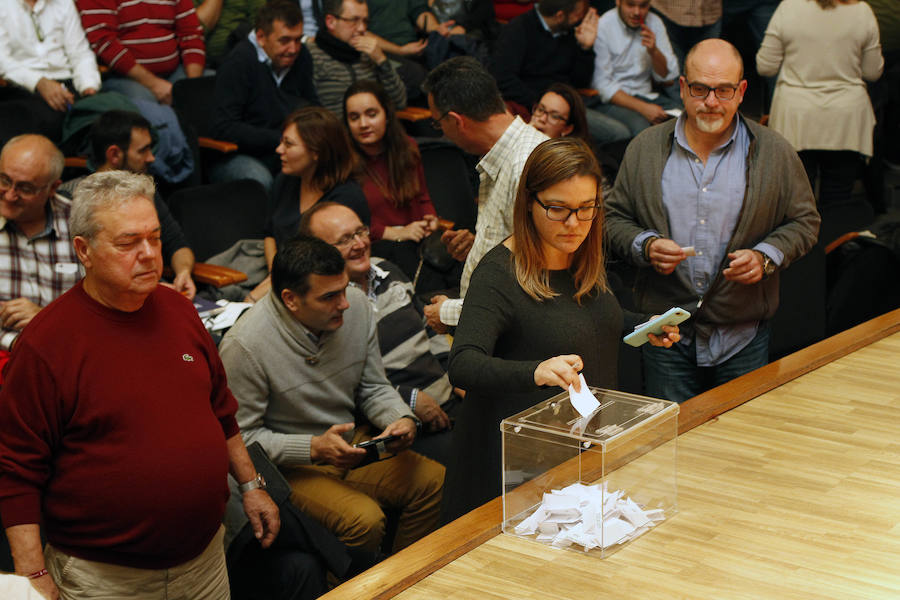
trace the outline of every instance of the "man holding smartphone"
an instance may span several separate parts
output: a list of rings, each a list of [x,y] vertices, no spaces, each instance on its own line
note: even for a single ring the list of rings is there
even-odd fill
[[[336,248],[316,238],[299,236],[280,247],[272,266],[272,291],[255,305],[227,334],[219,348],[231,388],[240,402],[237,418],[248,444],[258,440],[292,486],[293,500],[301,510],[320,521],[349,546],[377,552],[385,532],[384,506],[401,511],[393,548],[398,551],[431,531],[438,522],[445,467],[407,449],[415,438],[420,422],[386,378],[380,354],[373,311],[362,290],[349,288],[344,259]],[[357,416],[364,417],[379,432],[376,438],[397,437],[384,446],[394,457],[362,466],[368,451],[355,445],[370,438],[366,428],[355,426]]]
[[[629,145],[607,204],[606,233],[615,252],[639,267],[635,286],[636,310],[660,314],[675,304],[692,312],[692,319],[681,326],[682,340],[670,350],[662,351],[647,345],[643,347],[645,391],[649,395],[680,402],[768,363],[769,330],[767,322],[778,308],[778,271],[805,254],[816,242],[820,219],[802,164],[790,144],[779,135],[737,114],[747,86],[740,55],[730,43],[715,38],[698,43],[688,54],[679,86],[685,111],[680,118],[646,129]]]

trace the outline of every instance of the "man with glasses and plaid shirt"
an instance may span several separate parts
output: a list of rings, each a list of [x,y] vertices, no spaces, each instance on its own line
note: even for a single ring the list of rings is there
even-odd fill
[[[820,220],[803,166],[789,143],[776,133],[737,114],[747,86],[739,53],[731,44],[719,39],[701,41],[687,55],[684,74],[679,81],[685,112],[677,119],[646,129],[629,145],[607,204],[607,235],[614,252],[638,266],[634,295],[638,311],[660,314],[677,305],[689,310],[694,317],[681,326],[682,339],[670,352],[644,346],[644,387],[647,395],[682,401],[768,363],[768,324],[778,307],[778,271],[804,255],[815,244]]]
[[[71,203],[65,197],[56,194],[64,164],[64,157],[51,141],[43,136],[30,134],[15,137],[6,144],[0,153],[0,327],[0,362],[11,348],[21,331],[41,309],[75,284],[81,277],[80,265],[69,238],[68,220]]]

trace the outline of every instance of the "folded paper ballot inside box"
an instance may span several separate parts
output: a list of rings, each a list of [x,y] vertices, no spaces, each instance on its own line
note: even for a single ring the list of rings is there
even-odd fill
[[[587,552],[603,558],[677,513],[676,458],[678,404],[670,402],[597,388],[588,388],[598,402],[595,409],[582,415],[585,406],[575,397],[575,406],[565,392],[502,421],[501,426],[503,453],[503,531],[556,547]]]

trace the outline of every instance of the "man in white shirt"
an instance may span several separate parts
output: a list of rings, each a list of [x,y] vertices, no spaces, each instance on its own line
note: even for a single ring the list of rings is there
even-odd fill
[[[101,80],[95,57],[86,40],[78,14],[71,0],[6,0],[0,27],[0,73],[7,83],[0,91],[0,125],[0,143],[4,143],[15,135],[28,132],[42,133],[53,139],[59,139],[64,115],[76,98],[93,94],[100,88]]]
[[[432,125],[463,150],[483,157],[475,167],[479,174],[478,212],[475,236],[466,230],[444,232],[443,240],[454,258],[465,262],[460,284],[460,299],[451,299],[443,295],[435,296],[425,310],[428,325],[438,332],[447,332],[449,327],[457,325],[471,274],[483,256],[512,233],[513,206],[520,176],[527,158],[535,147],[549,138],[507,111],[494,78],[472,57],[458,57],[446,61],[430,72],[424,84],[432,117]]]
[[[650,0],[616,0],[616,8],[606,12],[599,20],[597,37],[594,43],[595,63],[592,85],[597,90],[604,104],[595,108],[626,125],[633,136],[653,124],[659,123],[671,117],[665,109],[680,108],[680,103],[666,95],[653,92],[652,82],[673,82],[679,75],[678,64],[661,18],[650,12]]]

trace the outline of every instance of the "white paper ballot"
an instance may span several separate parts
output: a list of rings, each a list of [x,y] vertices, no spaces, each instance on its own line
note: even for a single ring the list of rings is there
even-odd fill
[[[623,490],[608,490],[605,481],[602,486],[574,483],[560,490],[555,489],[544,493],[541,503],[532,514],[527,517],[514,528],[516,534],[526,536],[536,535],[537,540],[558,547],[580,546],[587,551],[601,546],[605,548],[630,541],[644,533],[666,517],[662,509],[646,510],[627,496]]]
[[[571,402],[573,406],[579,413],[583,417],[587,417],[597,409],[600,405],[599,401],[593,395],[585,381],[583,374],[579,372],[579,379],[581,388],[581,392],[576,392],[573,386],[569,385],[568,389]]]

